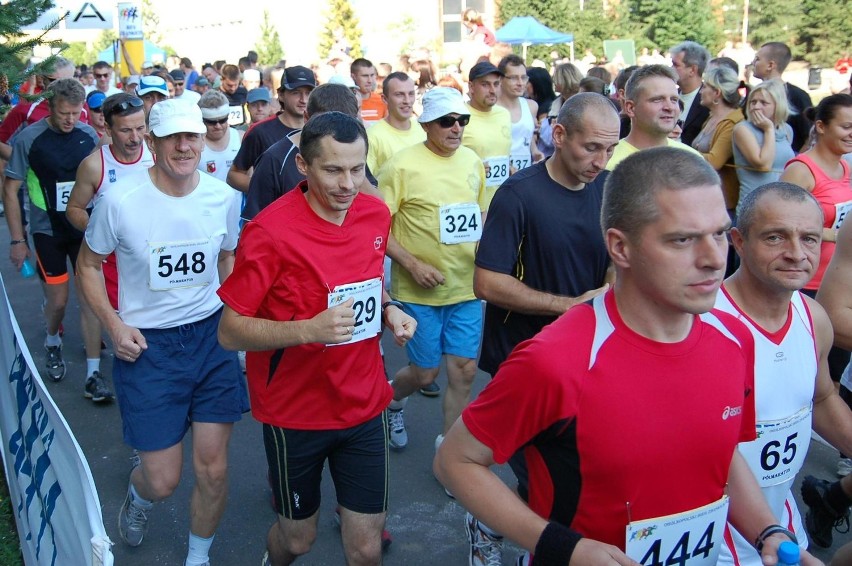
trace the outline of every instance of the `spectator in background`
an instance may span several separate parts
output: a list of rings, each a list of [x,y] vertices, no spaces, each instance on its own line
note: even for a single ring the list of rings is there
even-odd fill
[[[555,67],[553,74],[553,81],[554,87],[559,96],[554,99],[548,112],[546,120],[542,121],[539,134],[539,148],[545,157],[552,155],[554,148],[552,141],[552,127],[564,102],[579,92],[579,85],[583,77],[582,71],[571,63],[563,63]]]

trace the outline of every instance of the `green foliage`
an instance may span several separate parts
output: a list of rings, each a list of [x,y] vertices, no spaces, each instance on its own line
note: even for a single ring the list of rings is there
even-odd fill
[[[49,45],[57,48],[61,47],[61,43],[44,40],[46,32],[27,36],[22,32],[22,28],[37,21],[40,15],[53,6],[53,0],[9,0],[0,7],[0,35],[4,40],[0,45],[0,93],[4,93],[9,89],[13,90],[34,74],[48,73],[51,69],[54,61],[53,55],[40,63],[28,68],[27,63],[34,47],[41,45]],[[54,27],[58,22],[52,22],[48,29]]]
[[[633,29],[639,34],[636,38],[638,47],[656,47],[664,51],[685,40],[695,41],[705,46],[712,52],[716,52],[723,42],[721,23],[713,13],[711,3],[707,0],[629,0],[629,13]]]
[[[749,7],[749,23],[748,38],[754,49],[767,42],[778,41],[785,43],[791,48],[794,58],[800,58],[805,54],[803,45],[798,43],[798,32],[804,18],[801,0],[751,0]]]
[[[255,45],[255,50],[258,55],[258,60],[260,65],[274,65],[284,58],[284,51],[282,47],[279,34],[272,23],[268,10],[264,10],[260,31],[260,36]]]
[[[831,66],[844,52],[848,51],[849,39],[852,35],[852,16],[849,5],[848,0],[802,0],[802,6],[804,13],[804,19],[799,30],[799,39],[805,53],[804,58],[813,65]]]
[[[23,566],[23,561],[13,513],[13,508],[7,486],[6,479],[0,466],[0,564],[7,566]]]
[[[324,14],[326,21],[320,36],[319,43],[320,47],[319,52],[324,59],[333,51],[339,51],[341,47],[349,47],[349,57],[354,58],[362,57],[361,46],[361,39],[362,33],[359,22],[349,0],[329,0],[329,5]]]

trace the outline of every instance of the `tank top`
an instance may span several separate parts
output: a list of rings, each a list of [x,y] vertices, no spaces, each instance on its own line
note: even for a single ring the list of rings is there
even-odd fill
[[[101,190],[105,189],[127,176],[149,168],[154,165],[154,158],[146,144],[144,142],[139,156],[135,161],[129,162],[121,162],[113,153],[110,146],[102,146],[100,149],[102,168],[101,180],[95,192],[100,196]]]
[[[519,98],[521,109],[521,115],[519,121],[511,123],[511,134],[512,142],[510,151],[511,155],[512,165],[519,170],[527,167],[532,164],[531,151],[530,147],[531,145],[535,128],[535,120],[529,108],[529,104],[525,98]]]
[[[840,160],[843,172],[841,179],[834,179],[828,176],[811,157],[805,154],[800,154],[789,161],[787,165],[794,162],[801,162],[808,168],[814,178],[814,186],[811,192],[818,202],[824,213],[824,228],[838,230],[846,216],[852,209],[852,186],[850,186],[850,168],[845,160]],[[804,288],[810,290],[818,290],[826,269],[835,250],[835,243],[823,241],[821,247],[820,262],[816,273],[811,281]]]

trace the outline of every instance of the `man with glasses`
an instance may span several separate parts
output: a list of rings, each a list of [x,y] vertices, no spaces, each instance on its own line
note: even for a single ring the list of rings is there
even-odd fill
[[[485,171],[481,159],[471,149],[462,146],[463,133],[471,114],[456,88],[438,87],[426,92],[419,121],[426,133],[426,142],[401,150],[384,165],[378,176],[380,192],[390,208],[393,219],[388,255],[392,258],[391,295],[405,305],[405,310],[418,321],[418,332],[407,347],[410,364],[398,371],[393,380],[394,398],[389,407],[390,447],[404,449],[408,441],[403,418],[403,408],[409,395],[433,382],[438,375],[442,359],[446,355],[448,383],[443,405],[444,423],[441,433],[446,432],[468,402],[475,372],[481,328],[482,308],[473,291],[474,252],[482,230],[483,214],[486,208]],[[443,433],[436,438],[436,447],[443,440]]]
[[[511,118],[511,165],[513,170],[519,171],[543,159],[543,155],[538,149],[535,142],[538,129],[536,118],[538,110],[538,104],[534,101],[525,97],[528,78],[525,63],[521,57],[512,54],[503,58],[498,65],[498,70],[503,73],[500,92],[497,104],[509,111]]]
[[[115,85],[113,79],[113,70],[111,65],[105,61],[98,61],[93,65],[92,69],[95,81],[94,85],[87,89],[87,93],[97,90],[108,96],[122,92]]]
[[[228,100],[219,90],[212,90],[202,95],[198,103],[202,113],[202,118],[207,131],[204,136],[205,146],[201,154],[201,159],[198,166],[199,170],[224,182],[231,166],[241,146],[242,132],[228,125]],[[242,211],[244,194],[231,188],[231,192],[238,210]]]
[[[50,112],[48,117],[24,129],[15,139],[12,158],[5,170],[4,200],[11,241],[10,257],[17,270],[31,256],[21,216],[18,190],[25,178],[28,184],[30,225],[40,278],[44,281],[46,334],[45,345],[47,354],[46,369],[48,378],[58,382],[64,378],[67,369],[62,355],[62,342],[59,332],[65,313],[69,291],[68,261],[75,267],[83,235],[66,220],[66,208],[79,164],[96,148],[98,137],[94,130],[79,121],[85,98],[84,88],[75,78],[55,80],[50,86],[48,101]],[[114,398],[99,372],[101,336],[100,328],[91,310],[81,297],[80,303],[81,325],[86,350],[87,368],[84,395],[96,402],[108,401]]]
[[[511,116],[508,110],[496,104],[500,93],[503,73],[491,63],[481,62],[473,66],[469,73],[469,101],[467,105],[470,118],[470,126],[464,129],[463,142],[464,146],[474,150],[484,164],[486,176],[486,210],[496,190],[511,173],[510,153],[512,142],[511,129],[512,131]]]
[[[10,110],[0,125],[0,158],[7,161],[11,155],[11,139],[19,130],[48,116],[50,112],[47,99],[41,98],[32,102],[22,100]],[[41,76],[45,89],[55,80],[73,77],[75,69],[74,63],[58,55],[54,63],[53,70]],[[84,108],[80,118],[83,123],[88,123],[88,114]]]
[[[191,103],[198,103],[201,95],[190,89],[186,88],[186,79],[184,71],[180,69],[173,69],[169,74],[173,80],[175,91],[173,98],[178,99],[185,100]]]
[[[267,149],[293,132],[302,128],[305,122],[305,113],[310,94],[317,85],[316,79],[311,69],[301,66],[293,66],[285,69],[283,79],[278,92],[278,101],[282,110],[275,119],[270,119],[253,126],[245,136],[240,150],[228,175],[227,182],[234,188],[243,192],[248,192],[253,168],[260,157]]]
[[[94,200],[102,196],[103,191],[129,176],[146,170],[153,165],[153,156],[144,141],[146,129],[143,102],[140,98],[124,93],[107,97],[102,106],[106,130],[111,142],[83,160],[77,170],[76,179],[68,201],[66,215],[70,223],[81,232],[86,230]],[[118,309],[118,276],[114,253],[109,255],[103,266],[104,277],[109,300],[114,309]]]

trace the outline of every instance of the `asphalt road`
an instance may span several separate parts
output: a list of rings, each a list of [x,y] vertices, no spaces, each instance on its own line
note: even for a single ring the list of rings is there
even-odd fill
[[[73,293],[65,319],[64,355],[69,370],[61,383],[46,383],[49,391],[67,419],[89,461],[100,498],[106,531],[116,544],[113,548],[117,566],[183,565],[189,521],[188,504],[193,479],[189,451],[185,451],[184,475],[180,486],[168,500],[156,504],[150,515],[148,534],[140,548],[130,548],[121,541],[117,529],[117,515],[126,493],[131,450],[122,443],[120,418],[117,404],[96,405],[83,397],[85,358],[79,331],[79,313]],[[466,564],[467,545],[463,527],[464,509],[447,497],[431,472],[435,436],[441,431],[441,398],[426,398],[415,393],[406,407],[410,444],[404,451],[391,453],[389,529],[395,539],[385,557],[388,565]],[[230,489],[228,505],[210,554],[214,566],[258,565],[265,548],[266,531],[276,518],[270,506],[260,425],[248,414],[235,427],[230,449]],[[7,258],[0,258],[0,268],[13,308],[39,370],[44,365],[44,332],[41,311],[42,293],[37,278],[25,279],[13,270]],[[344,564],[339,532],[332,519],[335,497],[330,479],[326,473],[323,484],[323,498],[317,542],[310,553],[298,563],[318,565]],[[804,472],[833,479],[837,455],[835,450],[813,441]],[[404,352],[386,339],[385,350],[389,371],[394,372],[406,362]],[[827,561],[836,548],[852,539],[852,534],[835,534],[835,546],[828,551],[814,549],[817,556]],[[111,377],[112,355],[110,349],[103,351],[102,372]],[[513,565],[518,549],[507,545],[503,564]],[[475,393],[487,384],[487,376],[479,371],[475,383]],[[0,221],[0,241],[9,240],[5,222]],[[506,466],[497,471],[507,482],[513,477]],[[438,382],[447,385],[443,372]]]

